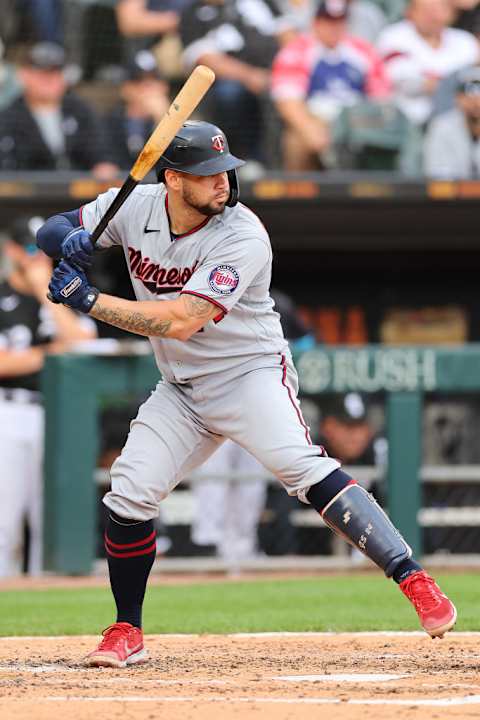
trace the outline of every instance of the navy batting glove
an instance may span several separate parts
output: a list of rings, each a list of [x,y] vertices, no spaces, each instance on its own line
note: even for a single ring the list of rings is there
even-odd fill
[[[61,261],[53,273],[49,286],[51,298],[54,302],[61,303],[81,312],[88,314],[98,298],[99,292],[97,288],[90,286],[87,278],[84,272],[80,269],[70,265],[64,260]]]
[[[91,266],[93,258],[93,245],[90,239],[90,234],[82,228],[77,227],[67,234],[61,244],[61,250],[63,258],[71,265],[83,269],[87,269]]]

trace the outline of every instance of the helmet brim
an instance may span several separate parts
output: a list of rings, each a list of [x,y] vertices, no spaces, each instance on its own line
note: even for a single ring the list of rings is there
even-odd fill
[[[177,170],[173,163],[162,167],[163,172],[168,169],[183,173],[201,176],[208,176],[233,170],[244,165],[245,161],[242,160],[229,153],[230,154],[208,159],[199,163],[187,166],[179,166]]]

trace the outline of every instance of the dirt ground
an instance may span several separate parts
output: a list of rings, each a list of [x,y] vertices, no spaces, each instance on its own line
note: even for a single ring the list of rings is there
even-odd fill
[[[433,641],[424,634],[321,634],[242,636],[148,636],[146,644],[151,657],[148,664],[134,666],[125,670],[89,669],[82,666],[83,657],[95,646],[97,639],[90,637],[56,638],[0,638],[0,720],[96,720],[100,717],[131,720],[237,720],[244,718],[267,720],[302,720],[316,718],[387,720],[392,718],[423,719],[478,718],[480,714],[480,634],[451,633],[442,640]]]

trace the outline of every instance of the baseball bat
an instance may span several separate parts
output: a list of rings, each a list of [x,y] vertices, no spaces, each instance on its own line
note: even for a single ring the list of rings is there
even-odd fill
[[[145,144],[130,171],[129,175],[91,235],[91,240],[94,245],[111,220],[140,181],[147,175],[171,142],[180,128],[196,108],[214,81],[216,76],[211,69],[203,65],[198,65],[194,69]]]
[[[198,65],[194,69],[180,90],[164,115],[144,145],[130,171],[129,175],[96,227],[91,235],[91,243],[95,244],[115,215],[137,185],[147,175],[171,142],[180,128],[196,108],[214,81],[216,76],[211,69],[203,65]],[[53,298],[49,292],[47,296],[54,303]]]

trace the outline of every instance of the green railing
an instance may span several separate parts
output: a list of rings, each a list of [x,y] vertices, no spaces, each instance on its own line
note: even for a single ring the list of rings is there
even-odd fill
[[[160,377],[152,356],[93,356],[70,355],[48,357],[43,376],[46,412],[45,471],[45,569],[68,574],[85,574],[91,571],[95,553],[97,512],[96,489],[93,478],[98,452],[98,409],[100,398],[108,395],[141,393],[155,386]],[[296,359],[302,395],[319,395],[326,392],[343,392],[355,390],[364,393],[387,392],[387,433],[389,445],[388,487],[389,515],[419,556],[422,550],[421,535],[418,521],[421,499],[419,475],[421,459],[421,418],[423,393],[432,391],[451,392],[480,391],[480,344],[459,348],[414,347],[394,348],[370,346],[359,349],[318,347],[298,355]]]

